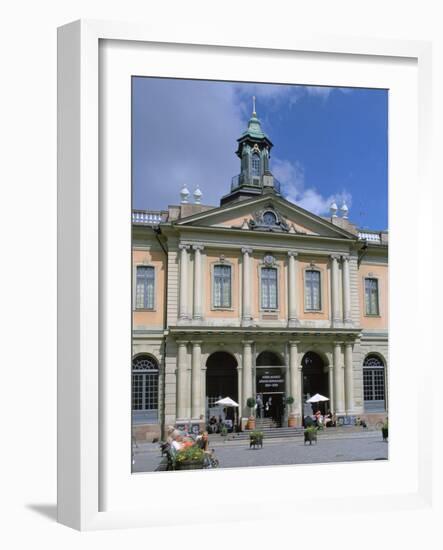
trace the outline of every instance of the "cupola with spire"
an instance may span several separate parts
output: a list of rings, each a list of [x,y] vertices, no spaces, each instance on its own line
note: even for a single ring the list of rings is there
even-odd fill
[[[270,152],[273,146],[272,142],[267,135],[263,132],[260,121],[256,114],[255,96],[253,96],[253,110],[246,129],[238,140],[238,146],[236,154],[240,159],[240,174],[232,178],[230,193],[221,198],[221,205],[234,201],[251,198],[266,192],[274,192],[280,195],[280,186],[278,181],[274,177],[269,169]]]

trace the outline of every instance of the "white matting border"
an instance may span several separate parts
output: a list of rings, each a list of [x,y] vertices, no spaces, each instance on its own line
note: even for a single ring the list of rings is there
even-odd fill
[[[85,22],[64,26],[59,33],[59,276],[59,520],[76,528],[87,529],[214,521],[214,511],[205,506],[204,494],[229,494],[217,507],[217,521],[287,517],[296,509],[299,515],[317,507],[305,503],[313,488],[322,490],[324,509],[344,513],[354,510],[425,506],[430,504],[432,470],[429,432],[418,427],[418,413],[425,408],[424,389],[431,375],[429,351],[420,348],[421,378],[406,375],[414,372],[402,335],[406,328],[418,342],[427,336],[419,322],[431,297],[431,287],[422,284],[427,269],[431,269],[432,254],[424,236],[428,225],[425,206],[417,195],[417,121],[418,127],[420,189],[431,194],[427,157],[430,122],[430,50],[427,44],[338,38],[298,37],[289,43],[261,40],[253,44],[242,39],[226,48],[178,46],[158,42],[189,42],[185,36],[160,37],[142,27],[117,23]],[[390,264],[391,290],[390,419],[391,423],[390,462],[222,470],[211,472],[211,490],[206,490],[201,472],[176,475],[160,474],[130,475],[130,367],[126,365],[130,352],[130,287],[125,256],[130,254],[130,150],[127,145],[130,105],[127,101],[130,74],[263,81],[264,72],[268,81],[338,85],[377,86],[390,88]],[[100,107],[106,127],[100,149],[103,166],[99,180],[99,72],[105,87]],[[246,55],[260,58],[260,70],[249,67],[235,65]],[[404,275],[405,255],[414,249],[417,261],[408,263],[408,284]],[[254,489],[265,475],[270,489],[262,497]],[[407,319],[401,307],[406,290],[409,297]],[[171,492],[178,487],[186,499],[171,499]],[[107,113],[116,100],[119,108],[110,118]],[[295,53],[300,52],[332,52],[340,55],[310,54]],[[99,57],[99,39],[108,41]],[[405,409],[411,420],[407,427],[402,420]],[[293,62],[296,73],[288,76],[288,66]],[[99,313],[99,279],[103,310]],[[236,507],[232,513],[232,490]],[[105,86],[114,82],[115,91]],[[184,58],[195,56],[194,63]],[[404,395],[411,396],[405,405]]]

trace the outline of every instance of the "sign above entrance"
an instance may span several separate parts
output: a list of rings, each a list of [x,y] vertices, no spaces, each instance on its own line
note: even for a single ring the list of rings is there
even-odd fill
[[[261,372],[257,377],[257,391],[262,393],[271,392],[284,392],[284,385],[285,381],[283,375],[279,369],[271,369]]]

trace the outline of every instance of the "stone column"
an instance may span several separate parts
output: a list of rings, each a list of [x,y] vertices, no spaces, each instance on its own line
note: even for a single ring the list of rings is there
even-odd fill
[[[253,397],[252,380],[252,341],[243,341],[243,350],[242,381],[242,409],[246,410],[249,417],[249,410],[247,407],[246,402],[249,397]]]
[[[197,244],[199,245],[193,245],[194,255],[194,278],[193,301],[193,320],[202,320],[202,265],[201,252],[204,248],[203,245]]]
[[[193,419],[199,419],[201,412],[201,341],[192,341],[192,361],[191,384],[191,415]]]
[[[348,415],[353,413],[354,409],[353,386],[353,344],[350,342],[345,342],[345,354],[344,359],[345,369],[345,391],[346,411]]]
[[[288,326],[292,327],[298,325],[297,312],[297,267],[297,259],[298,253],[293,251],[289,251],[288,254]]]
[[[297,416],[301,420],[302,411],[302,407],[301,386],[300,387],[301,379],[299,370],[298,357],[298,341],[289,341],[289,362],[290,384],[290,389],[291,395],[294,399],[294,402],[292,406],[292,410]]]
[[[202,365],[201,370],[201,407],[200,414],[202,415],[206,423],[206,377],[207,367]]]
[[[340,257],[337,255],[331,255],[331,310],[332,308],[331,314],[332,324],[335,324],[340,321],[339,304],[339,276],[338,261]]]
[[[176,413],[177,419],[186,419],[189,415],[189,396],[187,396],[187,390],[188,386],[187,381],[187,341],[177,341],[177,368],[176,379],[177,389],[176,396],[177,394]]]
[[[242,378],[242,374],[243,370],[242,366],[238,365],[237,368],[237,375],[238,391],[238,395],[237,400],[239,404],[239,408],[237,410],[238,417],[237,420],[238,424],[241,425],[242,414],[243,408],[243,399]]]
[[[350,258],[348,254],[347,256],[342,256],[342,271],[343,293],[343,318],[345,323],[351,323],[351,298],[350,279],[349,262]]]
[[[252,320],[251,311],[251,286],[250,263],[250,256],[252,253],[252,248],[243,248],[241,249],[243,256],[243,264],[242,295],[242,326],[249,326]]]
[[[334,394],[335,410],[334,412],[338,415],[342,415],[345,413],[344,394],[344,385],[343,372],[341,343],[335,342],[333,349],[333,360],[334,382]]]
[[[179,319],[184,320],[189,319],[188,310],[188,251],[191,245],[180,244],[179,248],[181,252],[180,257],[180,270],[179,293]]]
[[[332,413],[335,409],[334,387],[334,367],[332,364],[328,366],[328,373],[329,395],[329,407]]]

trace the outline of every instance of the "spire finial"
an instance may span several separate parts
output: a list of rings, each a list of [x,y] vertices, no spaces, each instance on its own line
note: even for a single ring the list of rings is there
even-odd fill
[[[256,116],[256,97],[254,96],[252,97],[253,103],[253,110],[252,115],[255,116]]]

